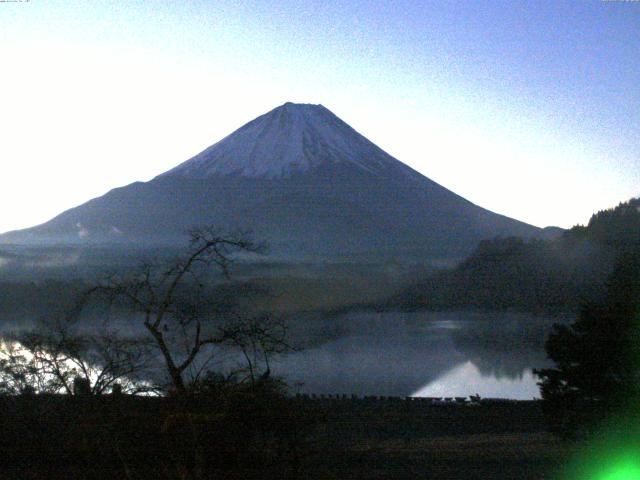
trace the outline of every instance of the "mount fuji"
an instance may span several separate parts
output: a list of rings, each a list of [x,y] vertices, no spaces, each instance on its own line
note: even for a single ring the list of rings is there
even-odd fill
[[[479,207],[434,182],[386,153],[321,105],[287,103],[253,120],[189,160],[147,182],[138,182],[112,190],[103,196],[64,212],[42,225],[1,235],[0,242],[18,244],[116,244],[153,245],[184,244],[184,232],[195,226],[216,225],[225,230],[240,229],[253,231],[254,238],[268,242],[272,255],[290,257],[346,258],[374,256],[388,258],[459,258],[470,253],[479,240],[500,236],[541,237],[544,230]]]

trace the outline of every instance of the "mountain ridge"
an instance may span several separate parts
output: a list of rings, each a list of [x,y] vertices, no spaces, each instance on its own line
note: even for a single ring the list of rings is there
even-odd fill
[[[544,235],[541,229],[484,209],[443,187],[386,153],[324,107],[316,105],[287,103],[249,122],[199,154],[147,182],[138,182],[118,188],[63,213],[42,225],[0,236],[1,243],[134,243],[138,244],[183,243],[185,231],[195,226],[216,225],[224,230],[235,229],[252,230],[255,237],[270,243],[274,255],[348,257],[361,254],[394,258],[460,258],[471,252],[479,240],[501,236],[538,237]]]

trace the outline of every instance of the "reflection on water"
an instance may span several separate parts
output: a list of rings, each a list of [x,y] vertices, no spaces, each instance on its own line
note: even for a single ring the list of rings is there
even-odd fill
[[[369,313],[347,314],[325,322],[335,322],[338,333],[325,342],[279,358],[273,370],[284,377],[298,392],[324,394],[391,395],[398,396],[465,396],[477,393],[484,397],[531,399],[540,395],[531,369],[548,365],[544,351],[544,339],[554,320],[526,315],[469,313],[419,313]]]
[[[360,312],[329,318],[318,315],[299,318],[291,325],[292,342],[304,348],[271,361],[273,374],[283,376],[294,392],[324,394],[449,397],[479,394],[483,397],[529,399],[540,396],[532,369],[548,366],[544,349],[544,341],[555,319],[525,315],[466,312],[433,313],[425,312],[401,313],[382,313]],[[237,355],[225,355],[221,351],[219,369],[237,365]]]
[[[537,380],[530,369],[523,371],[517,378],[501,377],[490,375],[483,375],[480,369],[470,360],[461,364],[434,381],[424,386],[412,395],[418,397],[451,397],[456,396],[460,397],[478,394],[483,397],[496,397],[516,399],[528,399],[539,398],[539,390],[536,384]]]

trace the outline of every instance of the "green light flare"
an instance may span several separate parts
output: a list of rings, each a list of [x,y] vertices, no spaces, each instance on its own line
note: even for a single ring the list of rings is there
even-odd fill
[[[640,465],[637,460],[625,458],[620,462],[613,465],[605,471],[603,475],[599,476],[596,480],[640,480]],[[637,455],[640,455],[639,451]]]
[[[636,412],[632,415],[619,416],[601,427],[590,439],[577,448],[572,460],[565,466],[563,474],[556,477],[560,480],[640,480],[640,415]]]

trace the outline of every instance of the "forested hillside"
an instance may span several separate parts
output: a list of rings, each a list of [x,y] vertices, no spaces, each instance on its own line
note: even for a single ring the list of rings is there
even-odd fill
[[[597,298],[602,294],[604,284],[616,257],[624,250],[640,248],[640,198],[636,198],[610,209],[595,213],[586,226],[575,226],[556,239],[527,241],[517,237],[499,238],[480,242],[472,255],[455,268],[435,274],[407,288],[387,302],[386,306],[414,309],[477,308],[504,310],[508,309],[552,313],[575,311],[584,300]]]

